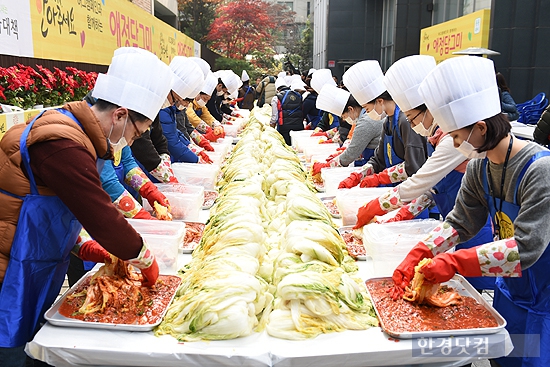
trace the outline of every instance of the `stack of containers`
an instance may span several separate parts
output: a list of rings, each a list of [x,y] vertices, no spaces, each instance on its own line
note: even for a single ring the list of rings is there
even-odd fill
[[[159,267],[160,274],[176,274],[178,269],[177,262],[178,250],[185,237],[185,222],[158,221],[133,219],[127,219],[131,226],[139,233],[155,256]]]
[[[180,220],[195,221],[199,220],[199,214],[204,201],[204,187],[200,186],[194,186],[178,183],[180,184],[158,184],[156,185],[161,193],[163,193],[170,203],[172,219],[176,221]],[[144,209],[153,213],[153,209],[146,200],[143,204]]]
[[[180,183],[195,186],[201,186],[207,190],[215,190],[215,185],[220,169],[220,165],[216,164],[207,164],[185,163],[173,163],[172,167],[174,174]]]
[[[363,242],[367,255],[372,258],[374,277],[385,277],[392,276],[394,270],[405,258],[408,253],[418,242],[423,240],[428,234],[432,230],[442,222],[432,219],[426,219],[424,220],[412,220],[380,224],[374,223],[369,224],[363,227]]]
[[[325,181],[326,194],[335,195],[336,199],[336,204],[342,217],[343,226],[355,225],[357,221],[357,212],[359,208],[367,203],[371,200],[377,198],[389,190],[385,187],[365,188],[355,187],[351,189],[338,189],[336,190],[327,188],[327,182]],[[329,180],[329,186],[334,187],[334,182],[339,179],[332,177]],[[349,176],[349,173],[339,181],[336,186],[344,179]]]

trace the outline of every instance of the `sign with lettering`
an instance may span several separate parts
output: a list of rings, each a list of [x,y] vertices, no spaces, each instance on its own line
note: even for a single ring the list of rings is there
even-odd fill
[[[485,9],[430,27],[421,29],[420,54],[433,56],[438,63],[448,58],[456,56],[451,53],[471,47],[477,47],[488,48],[490,20],[490,9]]]
[[[200,56],[200,44],[127,0],[0,0],[0,52],[9,55],[41,58],[46,59],[108,65],[115,49],[125,46],[139,47],[151,51],[168,64],[174,56]]]

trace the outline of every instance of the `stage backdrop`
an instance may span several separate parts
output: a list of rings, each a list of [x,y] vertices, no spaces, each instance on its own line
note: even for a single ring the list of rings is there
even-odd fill
[[[0,0],[0,54],[73,62],[108,65],[115,49],[124,46],[135,46],[151,51],[168,64],[175,55],[192,56],[200,56],[200,44],[127,0]]]

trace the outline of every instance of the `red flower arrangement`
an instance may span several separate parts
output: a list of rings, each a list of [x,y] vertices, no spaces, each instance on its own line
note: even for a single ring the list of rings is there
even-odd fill
[[[81,100],[94,87],[97,77],[97,73],[93,72],[87,72],[71,67],[66,67],[65,71],[55,67],[53,72],[50,70],[40,65],[36,65],[37,70],[29,66],[19,64],[6,68],[0,67],[0,103],[19,107],[25,109],[33,108],[34,105],[54,106],[58,106],[70,101]]]

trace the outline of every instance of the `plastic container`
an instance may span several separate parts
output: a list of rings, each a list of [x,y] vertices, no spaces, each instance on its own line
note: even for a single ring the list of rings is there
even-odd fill
[[[208,190],[214,190],[217,177],[220,170],[220,166],[215,164],[180,163],[173,163],[172,168],[176,177],[180,183],[196,186],[201,186]]]
[[[200,186],[194,186],[183,184],[156,184],[159,189],[166,197],[170,203],[173,220],[182,220],[195,221],[199,219],[199,215],[204,199],[204,187]],[[146,211],[153,212],[153,209],[147,201],[143,201],[143,206]]]
[[[290,130],[289,134],[291,138],[291,146],[295,148],[297,147],[298,140],[304,138],[311,137],[312,131],[313,130],[304,130],[296,131]]]
[[[362,188],[356,187],[351,189],[337,189],[335,194],[332,194],[327,191],[327,195],[336,195],[336,204],[342,217],[342,224],[345,226],[357,224],[357,212],[359,207],[387,192],[389,188],[384,187],[382,188]],[[337,178],[330,178],[329,180],[337,181]],[[329,185],[333,185],[333,183],[329,181]],[[325,187],[327,187],[327,183],[325,180]]]
[[[229,125],[225,124],[223,126],[226,138],[227,137],[233,137],[233,138],[237,137],[237,134],[240,127],[240,125]]]
[[[340,182],[347,178],[353,172],[359,172],[361,169],[361,167],[353,167],[341,167],[323,168],[321,171],[321,176],[324,182],[327,195],[336,195]]]
[[[225,159],[226,153],[226,152],[221,151],[217,151],[215,150],[214,152],[206,151],[205,152],[208,156],[213,162],[213,164],[217,165],[221,165],[222,161]]]
[[[326,144],[320,144],[308,145],[304,146],[304,153],[306,161],[310,162],[312,157],[316,155],[328,154],[329,155],[335,153],[340,146],[336,143],[330,143]]]
[[[177,274],[177,264],[178,250],[185,236],[185,222],[158,221],[152,220],[127,219],[131,226],[140,234],[147,244],[149,249],[153,252],[159,266],[159,272],[162,274]]]
[[[405,258],[408,253],[417,243],[425,238],[429,232],[442,222],[432,219],[426,219],[424,220],[412,220],[380,224],[372,223],[363,227],[363,242],[367,255],[372,258],[374,277],[381,277],[392,276],[394,270]]]

